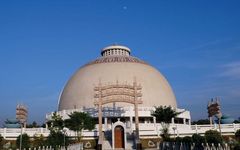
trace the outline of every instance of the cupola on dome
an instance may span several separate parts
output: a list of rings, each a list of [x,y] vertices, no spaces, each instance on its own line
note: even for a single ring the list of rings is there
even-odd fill
[[[101,53],[103,57],[104,56],[108,56],[119,55],[129,56],[131,51],[128,47],[117,45],[114,45],[110,46],[103,48]]]

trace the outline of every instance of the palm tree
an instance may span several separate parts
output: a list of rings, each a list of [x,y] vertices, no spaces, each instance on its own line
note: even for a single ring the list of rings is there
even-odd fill
[[[80,141],[80,139],[81,133],[83,129],[88,130],[93,130],[95,127],[95,123],[92,117],[88,114],[84,112],[74,112],[70,114],[69,115],[69,119],[66,119],[64,122],[66,127],[70,129],[71,130],[75,131],[77,134],[78,141]]]
[[[174,118],[179,114],[181,113],[177,112],[176,111],[176,110],[169,106],[168,107],[166,106],[157,106],[159,107],[155,107],[155,111],[153,111],[151,115],[155,117],[158,122],[159,120],[162,126],[162,136],[164,140],[170,139],[169,138],[169,125],[171,122],[172,118]]]

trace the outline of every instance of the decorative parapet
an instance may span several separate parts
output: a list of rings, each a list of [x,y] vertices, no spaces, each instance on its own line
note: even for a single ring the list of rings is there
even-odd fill
[[[90,62],[91,63],[87,63],[87,64],[83,66],[94,65],[92,64],[108,63],[113,63],[124,62],[135,63],[139,63],[148,65],[149,64],[135,57],[129,56],[109,56],[107,57],[101,57],[95,60]]]

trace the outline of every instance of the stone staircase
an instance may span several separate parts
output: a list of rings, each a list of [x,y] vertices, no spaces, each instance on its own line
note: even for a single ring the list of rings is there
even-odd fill
[[[107,131],[106,133],[105,131],[104,138],[104,139],[102,147],[103,150],[112,150],[112,144],[111,146],[112,141],[111,136],[111,131]]]
[[[109,132],[105,132],[104,136],[104,140],[102,145],[102,149],[105,150],[113,150],[112,145],[112,135],[111,131],[107,131]],[[127,136],[127,140],[125,144],[125,148],[124,150],[134,150],[135,146],[134,140],[134,136],[133,135],[128,133]],[[124,149],[114,149],[117,150],[122,150]]]
[[[105,150],[112,150],[112,145],[111,147],[110,141],[106,140],[104,140],[102,145],[102,149]]]
[[[131,140],[127,140],[125,148],[125,150],[133,150],[135,146],[134,143],[135,142]]]
[[[111,147],[110,141],[105,141],[107,140],[103,141],[103,145],[102,146],[103,150],[113,150],[112,145]],[[128,141],[127,140],[126,145],[124,150],[133,150],[134,145],[132,141]],[[119,149],[114,149],[117,150],[121,150]]]

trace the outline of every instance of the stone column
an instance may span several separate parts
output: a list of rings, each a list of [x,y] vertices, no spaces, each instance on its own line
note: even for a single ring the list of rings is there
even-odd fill
[[[108,130],[108,118],[106,117],[104,118],[105,130]]]
[[[46,122],[45,124],[47,130],[48,128],[48,123]]]
[[[102,105],[100,103],[98,107],[99,107],[99,110],[98,110],[98,117],[99,119],[98,118],[99,122],[98,125],[99,125],[99,130],[98,131],[99,131],[99,144],[102,144],[103,137],[102,137]],[[100,102],[101,103],[101,102]]]
[[[137,86],[136,79],[133,84],[134,90],[134,101],[135,117],[135,124],[136,140],[136,150],[138,150],[142,149],[142,146],[140,141],[139,128],[139,121],[138,110],[138,106],[137,91]]]
[[[139,124],[138,111],[138,105],[135,101],[135,125],[136,137],[136,141],[139,142],[140,142],[139,139],[140,141],[139,136]]]
[[[131,114],[130,117],[130,127],[132,131],[133,125],[133,118]]]
[[[174,119],[173,117],[171,120],[172,124],[175,124]]]
[[[102,150],[103,137],[102,130],[102,94],[101,83],[99,83],[99,92],[98,107],[98,125],[99,129],[98,130],[99,134],[99,138],[97,148],[97,150]]]
[[[197,124],[195,124],[195,129],[197,135],[198,133],[198,128]]]
[[[4,127],[4,132],[2,136],[3,136],[4,140],[6,137],[6,133],[7,129],[5,128]]]

